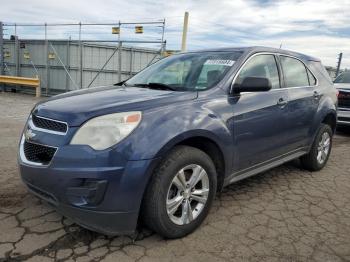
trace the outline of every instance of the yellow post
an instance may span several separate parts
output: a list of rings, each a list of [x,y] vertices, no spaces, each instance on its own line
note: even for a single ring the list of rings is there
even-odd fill
[[[37,98],[41,97],[41,82],[38,75],[36,75],[36,77],[38,80],[38,84],[36,88],[36,96]]]
[[[187,34],[188,28],[188,23],[189,13],[187,12],[185,12],[184,19],[183,29],[182,40],[181,51],[186,51]]]

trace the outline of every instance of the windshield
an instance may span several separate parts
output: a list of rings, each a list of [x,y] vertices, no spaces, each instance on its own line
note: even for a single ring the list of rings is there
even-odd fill
[[[345,72],[347,73],[343,73],[338,76],[334,81],[334,83],[350,83],[350,72]]]
[[[242,52],[235,51],[233,52],[204,52],[180,54],[171,56],[163,59],[153,64],[125,82],[125,86],[147,86],[151,88],[151,86],[159,86],[168,87],[168,89],[178,91],[199,91],[206,90],[216,85],[228,72],[234,64],[237,59],[241,56]]]

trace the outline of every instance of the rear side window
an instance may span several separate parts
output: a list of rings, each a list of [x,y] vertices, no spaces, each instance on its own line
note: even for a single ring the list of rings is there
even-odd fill
[[[307,71],[303,63],[296,59],[290,57],[282,56],[280,58],[283,71],[285,78],[286,87],[296,87],[309,86],[309,79]]]
[[[250,59],[242,69],[239,74],[234,84],[241,84],[244,78],[249,77],[259,77],[268,78],[272,85],[272,89],[280,88],[280,84],[279,75],[276,62],[274,55],[265,54],[263,55],[257,55]]]

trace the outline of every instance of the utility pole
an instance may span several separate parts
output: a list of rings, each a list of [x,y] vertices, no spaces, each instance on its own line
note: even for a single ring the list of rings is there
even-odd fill
[[[340,68],[342,59],[343,53],[340,53],[338,59],[337,67],[336,74],[336,78],[339,74]]]
[[[181,51],[186,51],[187,34],[188,28],[188,23],[189,13],[187,12],[185,12],[184,17],[183,32],[182,36],[182,40]]]
[[[0,20],[0,75],[4,75],[4,41],[3,24]],[[4,89],[3,85],[0,84],[1,90],[4,91]]]

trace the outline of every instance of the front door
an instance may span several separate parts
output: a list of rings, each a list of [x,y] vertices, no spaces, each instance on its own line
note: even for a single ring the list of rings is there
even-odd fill
[[[280,156],[287,152],[285,141],[286,134],[288,131],[287,125],[288,115],[287,111],[288,93],[286,89],[281,88],[280,73],[277,64],[275,55],[270,54],[259,54],[251,57],[238,74],[234,83],[239,85],[244,78],[249,77],[264,77],[269,79],[272,85],[271,91],[253,92],[243,92],[238,96],[232,98],[232,108],[234,116],[233,123],[233,128],[235,151],[234,163],[235,171],[241,171]]]

